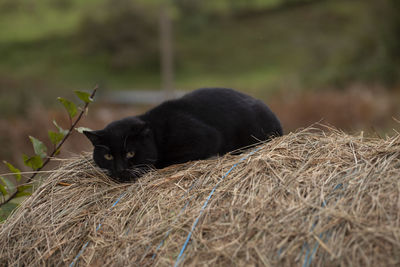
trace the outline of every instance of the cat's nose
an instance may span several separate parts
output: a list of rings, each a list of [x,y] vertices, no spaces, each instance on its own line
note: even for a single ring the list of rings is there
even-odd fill
[[[116,163],[115,161],[114,168],[114,172],[117,173],[124,171],[125,169],[124,165],[122,163],[117,161]]]
[[[135,178],[130,172],[126,170],[123,170],[119,172],[114,172],[112,175],[112,177],[116,180],[120,182],[128,182]]]
[[[120,177],[123,176],[124,171],[125,173],[125,168],[120,164],[115,164],[113,169],[112,172],[112,176],[116,177]]]

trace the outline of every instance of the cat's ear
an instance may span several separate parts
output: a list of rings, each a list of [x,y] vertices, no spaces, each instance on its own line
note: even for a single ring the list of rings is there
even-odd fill
[[[97,144],[101,143],[101,131],[83,131],[83,132],[88,139],[90,140],[93,145],[97,145]]]

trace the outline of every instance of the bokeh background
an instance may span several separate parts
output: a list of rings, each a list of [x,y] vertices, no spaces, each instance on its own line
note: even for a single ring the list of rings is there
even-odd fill
[[[280,118],[286,133],[319,122],[327,123],[348,132],[383,136],[399,129],[400,109],[400,0],[216,0],[212,1],[192,0],[44,0],[38,1],[16,0],[0,0],[0,159],[6,159],[22,169],[21,153],[33,153],[28,135],[34,136],[46,142],[48,129],[53,129],[52,120],[56,120],[66,128],[69,124],[63,108],[56,100],[57,96],[73,99],[73,90],[90,90],[98,83],[99,89],[95,104],[91,105],[89,115],[79,124],[93,129],[101,128],[114,119],[137,114],[167,98],[201,87],[229,87],[239,89],[265,101]],[[61,156],[65,156],[91,149],[89,142],[77,132],[67,143]]]

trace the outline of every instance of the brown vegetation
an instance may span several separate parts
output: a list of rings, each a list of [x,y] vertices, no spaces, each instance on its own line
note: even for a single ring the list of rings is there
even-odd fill
[[[320,122],[327,123],[347,132],[356,132],[363,131],[370,134],[390,134],[393,128],[397,126],[394,118],[400,119],[400,95],[394,90],[391,92],[378,87],[368,87],[357,85],[342,91],[336,90],[331,90],[292,92],[283,92],[271,100],[271,108],[275,111],[282,122],[286,132],[293,131],[301,127],[306,127],[316,122]]]

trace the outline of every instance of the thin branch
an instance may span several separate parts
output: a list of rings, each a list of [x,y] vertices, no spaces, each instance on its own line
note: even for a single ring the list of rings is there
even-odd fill
[[[60,149],[61,147],[65,142],[71,134],[75,127],[81,119],[85,113],[87,109],[90,102],[86,102],[82,110],[76,120],[72,123],[72,118],[70,118],[71,124],[71,125],[67,133],[61,141],[53,150],[51,154],[47,158],[41,167],[35,170],[34,171],[31,176],[27,179],[27,183],[31,183],[34,178],[50,161],[56,154]],[[12,200],[16,195],[18,192],[18,190],[11,194],[9,198],[0,204],[0,207],[5,204]],[[92,99],[93,99],[95,95],[98,88],[98,85],[96,85],[90,97]]]

